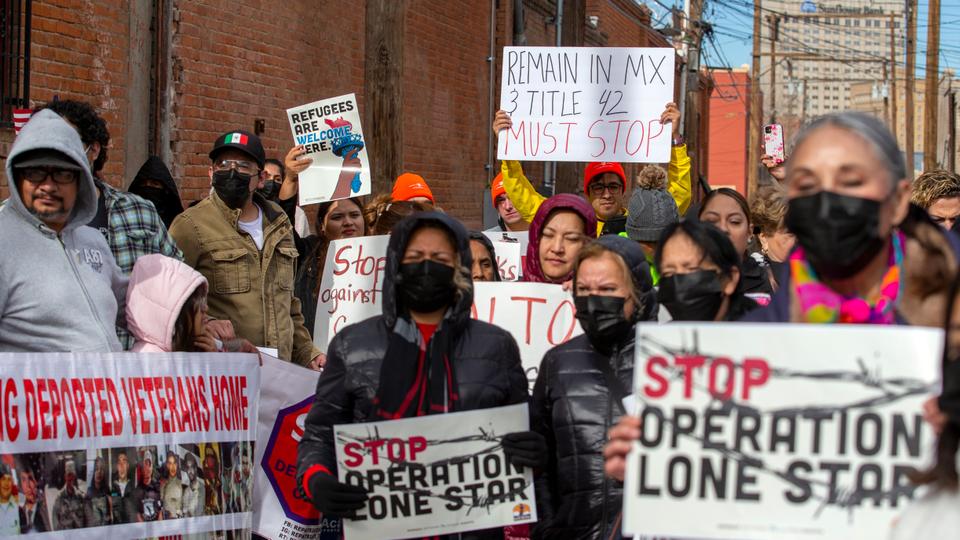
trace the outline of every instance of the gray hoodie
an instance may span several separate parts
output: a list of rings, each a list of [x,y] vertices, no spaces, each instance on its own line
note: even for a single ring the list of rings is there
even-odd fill
[[[10,198],[0,211],[0,245],[5,252],[0,258],[0,352],[30,351],[41,352],[107,352],[122,350],[116,332],[117,313],[125,294],[126,281],[118,267],[104,238],[98,231],[85,225],[94,217],[97,209],[97,194],[82,143],[75,129],[52,111],[44,110],[34,115],[16,137],[6,162],[6,175],[10,182]],[[67,223],[59,235],[27,210],[13,181],[13,165],[23,153],[39,149],[53,149],[65,154],[82,168],[76,203]]]

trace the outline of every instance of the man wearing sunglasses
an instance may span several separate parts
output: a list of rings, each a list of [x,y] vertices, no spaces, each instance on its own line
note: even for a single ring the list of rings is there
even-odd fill
[[[0,243],[7,252],[0,259],[0,352],[32,351],[39,352],[70,351],[97,352],[121,351],[116,329],[117,315],[122,308],[126,282],[104,237],[96,230],[86,225],[97,211],[97,193],[81,139],[73,127],[52,111],[44,110],[34,114],[15,140],[6,163],[7,178],[12,180],[9,200],[0,212]]]
[[[257,192],[265,184],[265,153],[259,138],[251,133],[236,129],[218,137],[209,155],[212,164],[209,170],[213,191],[208,197],[176,218],[170,228],[170,233],[183,253],[185,262],[204,275],[209,283],[208,310],[212,317],[231,321],[236,334],[259,346],[278,349],[280,358],[315,368],[323,352],[313,346],[310,334],[304,326],[300,302],[293,294],[294,269],[298,254],[294,241],[290,221],[280,207]]]

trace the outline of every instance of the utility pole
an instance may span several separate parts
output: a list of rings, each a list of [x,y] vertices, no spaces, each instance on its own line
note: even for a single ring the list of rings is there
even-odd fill
[[[890,14],[889,19],[890,41],[890,79],[892,83],[890,88],[891,102],[891,121],[890,128],[895,140],[897,140],[898,125],[897,118],[898,103],[897,94],[897,68],[896,70],[897,59],[895,46],[896,42],[895,35],[895,23],[896,19],[894,14]]]
[[[914,111],[915,86],[914,81],[915,77],[916,35],[916,22],[917,0],[906,0],[907,10],[907,28],[905,90],[906,95],[905,104],[905,144],[906,162],[908,179],[913,180],[915,167],[914,154],[915,139],[914,124],[915,120]]]
[[[940,0],[928,0],[928,18],[926,64],[924,138],[924,170],[932,170],[938,168],[937,151],[937,126],[939,86],[938,81],[939,67],[940,17]]]
[[[771,33],[770,40],[770,50],[771,64],[770,71],[771,75],[770,94],[770,123],[776,122],[777,111],[776,106],[777,93],[776,74],[777,61],[776,52],[776,44],[778,39],[779,19],[778,15],[774,14],[769,16]]]
[[[761,0],[754,0],[753,41],[753,56],[750,88],[751,96],[751,103],[749,119],[749,139],[747,171],[748,169],[747,196],[755,192],[757,187],[759,168],[760,124],[762,120],[762,108],[760,86],[760,57],[761,23]]]
[[[884,61],[882,64],[883,78],[886,91],[883,96],[883,117],[891,126],[894,121],[890,115],[890,105],[888,95],[891,81],[889,75],[887,63]]]

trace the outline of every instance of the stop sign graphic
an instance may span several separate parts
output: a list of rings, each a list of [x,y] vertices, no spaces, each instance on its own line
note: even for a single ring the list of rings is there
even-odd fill
[[[303,435],[306,417],[314,400],[313,396],[279,411],[263,456],[261,464],[287,517],[303,525],[319,525],[319,512],[311,503],[294,495],[298,491],[296,481],[297,447]]]

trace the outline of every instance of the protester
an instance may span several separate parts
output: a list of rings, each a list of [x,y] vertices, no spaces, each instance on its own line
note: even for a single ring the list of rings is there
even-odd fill
[[[0,350],[7,352],[47,351],[106,352],[122,350],[116,329],[118,311],[123,304],[126,279],[118,268],[105,239],[96,231],[86,225],[96,212],[96,190],[80,137],[70,125],[52,111],[40,111],[25,125],[14,141],[6,162],[6,178],[12,179],[9,201],[0,212],[0,244],[12,255],[0,259]]]
[[[427,211],[431,209],[429,205],[414,201],[394,201],[391,194],[383,194],[374,198],[364,209],[364,218],[368,224],[368,230],[370,235],[387,235],[401,220],[415,213]]]
[[[768,270],[769,278],[774,291],[778,288],[778,278],[785,270],[787,259],[796,242],[795,236],[786,229],[785,220],[787,204],[786,190],[778,184],[771,184],[760,188],[752,198],[750,209],[751,221],[754,225],[756,237],[760,245],[760,250],[749,255],[760,267]]]
[[[470,278],[471,256],[467,232],[460,223],[442,213],[430,212],[410,216],[399,223],[390,236],[382,287],[382,315],[348,326],[335,335],[328,349],[328,356],[298,449],[297,485],[324,516],[348,516],[364,506],[367,495],[365,489],[338,482],[333,425],[413,417],[502,406],[527,402],[527,384],[516,343],[507,331],[470,317],[474,286]],[[528,432],[504,437],[504,449],[514,464],[525,466],[537,465],[544,448],[542,438]],[[479,537],[503,538],[503,531],[497,530]]]
[[[626,175],[621,164],[610,162],[595,162],[587,165],[584,175],[584,193],[594,208],[598,222],[597,235],[608,234],[617,234],[624,232],[626,208]],[[668,166],[668,191],[674,198],[680,214],[685,213],[691,201],[690,160],[686,153],[686,146],[680,131],[680,110],[674,103],[668,103],[660,118],[661,124],[672,123],[672,145],[671,159]],[[501,173],[506,193],[524,221],[531,222],[538,208],[545,200],[536,190],[526,177],[518,161],[506,160],[501,163]],[[499,131],[512,128],[512,122],[508,113],[501,110],[496,113],[493,125],[494,136],[499,136]]]
[[[554,283],[561,284],[570,280],[573,275],[576,258],[580,250],[593,235],[597,221],[593,208],[583,199],[573,194],[559,194],[545,200],[532,219],[523,274],[524,281]]]
[[[529,229],[529,222],[523,220],[519,212],[514,206],[507,195],[503,182],[502,173],[498,173],[491,185],[491,197],[493,206],[498,214],[498,225],[489,229],[488,232],[497,231],[521,232]]]
[[[639,243],[646,257],[654,287],[659,283],[659,273],[653,262],[653,255],[657,248],[657,244],[664,229],[680,219],[675,201],[665,189],[666,171],[656,165],[648,165],[643,168],[637,180],[637,185],[630,198],[626,223],[626,234],[629,239]]]
[[[305,211],[299,206],[297,195],[299,191],[299,174],[306,170],[312,162],[312,158],[304,157],[305,149],[301,144],[292,148],[285,157],[285,163],[277,159],[269,158],[265,160],[264,171],[266,176],[265,187],[260,193],[267,199],[277,203],[286,210],[285,200],[292,200],[293,208],[293,216],[292,221],[295,231],[300,237],[304,238],[314,234],[314,230]],[[275,192],[271,189],[267,190],[267,182],[273,182],[277,187]],[[266,197],[270,193],[273,197]]]
[[[920,538],[948,538],[954,536],[960,525],[960,492],[958,488],[958,463],[960,444],[960,310],[957,305],[957,297],[960,292],[960,274],[952,280],[944,327],[944,345],[941,362],[942,392],[938,400],[940,409],[946,418],[938,430],[938,438],[932,466],[924,471],[915,471],[910,477],[914,483],[929,488],[916,499],[894,523],[890,540],[904,540]]]
[[[422,176],[412,173],[402,173],[396,180],[393,187],[391,196],[394,201],[410,201],[432,206],[436,204],[432,191]]]
[[[944,170],[934,170],[925,172],[915,179],[913,183],[911,199],[912,203],[926,210],[935,223],[948,230],[953,228],[960,219],[960,175]]]
[[[744,295],[739,255],[727,235],[712,225],[691,220],[683,220],[665,229],[655,256],[655,264],[661,273],[658,295],[660,303],[665,306],[674,321],[727,321],[736,320],[757,306],[756,302]]]
[[[126,316],[128,328],[136,340],[131,352],[214,352],[227,351],[256,353],[257,349],[249,341],[240,338],[226,342],[216,339],[208,328],[207,305],[208,283],[205,277],[186,264],[174,259],[160,255],[147,255],[138,260],[131,275],[127,291]]]
[[[42,108],[55,112],[66,120],[79,134],[92,171],[96,190],[95,213],[90,216],[89,225],[102,233],[107,240],[118,265],[126,276],[130,273],[136,260],[143,255],[157,253],[180,259],[182,255],[155,208],[139,196],[117,190],[105,182],[100,175],[106,160],[110,137],[106,123],[91,104],[69,100],[53,100]]]
[[[295,238],[298,252],[297,272],[295,278],[295,294],[300,301],[305,326],[313,335],[320,285],[327,256],[327,250],[330,242],[344,238],[354,238],[367,235],[369,231],[363,215],[363,199],[359,197],[325,202],[317,205],[316,223],[321,233],[302,238],[298,234]]]
[[[957,270],[957,242],[936,226],[920,208],[910,206],[910,184],[896,140],[878,119],[859,113],[848,112],[824,116],[806,127],[798,136],[795,149],[787,165],[786,187],[788,195],[787,228],[796,235],[798,246],[789,257],[789,267],[770,306],[748,313],[744,320],[782,322],[900,324],[941,326],[949,279]]]
[[[474,282],[481,281],[501,281],[495,250],[492,242],[484,233],[472,231],[469,236],[470,240],[470,248],[472,256],[472,265],[471,274]]]
[[[619,236],[607,235],[589,244],[578,253],[573,287],[576,316],[586,333],[552,349],[544,356],[533,391],[532,428],[546,439],[548,448],[546,463],[537,479],[538,522],[534,529],[533,538],[607,539],[617,531],[622,503],[622,486],[607,481],[603,473],[603,461],[598,442],[604,440],[607,431],[625,411],[623,401],[633,386],[634,323],[643,319],[641,314],[655,312],[643,304],[643,292],[652,289],[645,255],[637,244]]]
[[[748,244],[753,231],[750,219],[750,209],[747,201],[738,191],[728,188],[719,188],[708,193],[702,202],[699,217],[702,221],[713,224],[729,236],[740,259],[742,291],[762,305],[769,303],[773,290],[769,276],[769,271],[761,267],[748,253]]]
[[[20,517],[20,513],[14,490],[13,476],[9,466],[5,463],[0,462],[0,534],[6,536],[19,535],[21,530]]]
[[[139,196],[153,204],[165,227],[169,228],[176,216],[183,212],[183,206],[177,185],[165,163],[157,156],[150,156],[141,167],[128,188],[128,192]]]
[[[184,253],[184,261],[203,275],[211,285],[208,300],[210,314],[216,318],[230,320],[238,335],[258,346],[278,349],[280,358],[317,369],[323,353],[313,345],[310,334],[304,326],[300,303],[294,295],[294,271],[298,254],[289,220],[281,208],[253,191],[262,184],[262,169],[265,158],[262,144],[256,135],[242,131],[232,131],[219,136],[209,154],[212,163],[208,172],[214,191],[198,205],[187,210],[174,221],[170,231]]]

